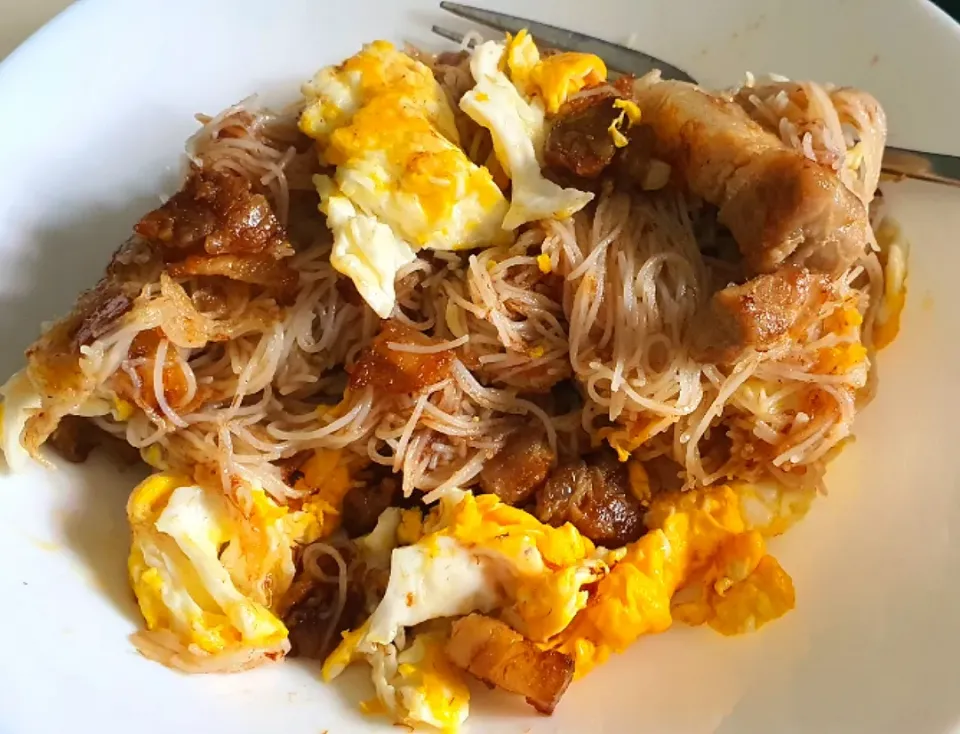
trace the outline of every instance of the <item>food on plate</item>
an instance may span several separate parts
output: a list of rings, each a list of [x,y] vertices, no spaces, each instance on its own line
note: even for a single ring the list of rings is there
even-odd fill
[[[453,622],[446,652],[452,662],[486,683],[510,692],[524,695],[528,703],[542,713],[551,714],[574,674],[574,660],[558,650],[542,649],[499,620],[472,613]]]
[[[692,192],[718,208],[718,222],[728,228],[736,240],[749,268],[756,273],[772,272],[784,264],[800,264],[819,272],[840,274],[857,261],[867,242],[867,213],[862,201],[842,180],[837,171],[808,158],[804,150],[784,145],[750,118],[738,104],[684,82],[662,81],[635,87],[636,102],[644,113],[643,122],[654,132],[654,155],[670,164],[674,173]]]
[[[365,667],[373,684],[361,710],[411,726],[453,731],[469,716],[471,678],[522,697],[541,714],[553,713],[569,684],[646,635],[666,631],[677,620],[733,636],[762,628],[795,607],[795,585],[767,546],[806,514],[823,487],[826,465],[851,438],[853,419],[874,393],[876,353],[898,333],[907,285],[907,244],[875,195],[887,124],[879,103],[863,91],[771,77],[716,91],[650,76],[610,78],[602,60],[589,54],[542,52],[524,32],[437,57],[379,40],[311,77],[295,105],[276,113],[248,100],[208,118],[187,144],[189,168],[180,190],[138,222],[98,283],[28,349],[25,366],[2,387],[2,449],[11,470],[48,462],[44,443],[74,462],[101,446],[124,449],[153,470],[126,503],[132,542],[127,571],[145,623],[132,642],[144,656],[185,672],[234,672],[292,656],[313,659],[329,681],[352,665]]]

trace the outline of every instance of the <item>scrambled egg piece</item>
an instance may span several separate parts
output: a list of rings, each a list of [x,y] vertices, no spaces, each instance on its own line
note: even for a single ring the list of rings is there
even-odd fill
[[[674,610],[675,617],[692,624],[708,623],[713,629],[727,636],[748,633],[781,616],[795,607],[795,592],[791,579],[771,555],[763,555],[757,559],[751,571],[722,592],[713,587],[705,587],[705,595],[692,619],[684,619],[679,607]],[[741,565],[753,559],[740,560]]]
[[[415,247],[442,250],[459,250],[489,244],[501,235],[500,226],[507,207],[504,196],[487,169],[474,164],[459,147],[442,135],[429,119],[411,114],[409,108],[393,94],[373,98],[354,116],[351,124],[333,131],[325,156],[337,168],[335,179],[341,191],[361,210],[378,218]]]
[[[300,468],[302,475],[295,484],[296,489],[310,492],[302,502],[299,510],[284,515],[290,537],[298,544],[308,544],[330,535],[339,528],[343,500],[351,485],[350,469],[342,451],[329,449],[317,449]]]
[[[148,466],[161,471],[165,471],[169,468],[164,460],[163,451],[160,445],[155,443],[140,449],[140,454],[141,458]]]
[[[482,44],[473,51],[471,70],[477,84],[461,98],[460,108],[477,123],[490,131],[497,159],[512,182],[510,207],[503,221],[503,228],[512,230],[527,222],[545,219],[569,217],[581,209],[593,198],[593,194],[570,188],[565,190],[542,176],[539,160],[542,155],[545,132],[543,106],[539,99],[526,100],[499,66],[504,54],[504,44],[490,41]]]
[[[786,488],[769,481],[752,483],[736,483],[731,486],[739,501],[739,510],[746,529],[759,531],[766,538],[781,535],[806,516],[816,496],[816,490],[809,488]]]
[[[306,104],[300,118],[300,126],[304,133],[318,141],[322,155],[333,132],[351,122],[355,114],[372,99],[391,94],[412,114],[428,120],[450,141],[458,144],[458,135],[454,117],[444,92],[428,67],[395,48],[390,42],[380,40],[366,45],[359,53],[340,64],[322,69],[302,89]]]
[[[824,319],[824,328],[826,332],[834,334],[846,340],[834,346],[819,348],[817,355],[817,360],[813,371],[823,374],[844,374],[862,366],[866,370],[868,354],[867,350],[860,340],[860,327],[864,320],[852,299],[840,306]],[[866,375],[862,377],[865,382]]]
[[[529,96],[538,95],[543,101],[548,114],[555,114],[568,99],[588,85],[592,86],[606,81],[607,71],[605,64],[597,55],[571,52],[558,53],[541,60],[539,52],[531,36],[523,29],[514,37],[507,35],[505,51],[506,65],[511,80],[521,92]]]
[[[607,74],[606,66],[600,58],[592,54],[566,52],[550,56],[538,63],[531,72],[531,81],[536,87],[538,94],[543,98],[548,114],[555,114],[570,97],[589,85],[595,85],[605,81]]]
[[[540,62],[540,56],[539,51],[533,39],[525,29],[521,29],[515,37],[507,33],[503,59],[510,79],[519,91],[529,96],[535,92],[535,86],[532,81],[533,70]]]
[[[395,695],[398,709],[409,713],[402,720],[413,724],[424,723],[445,732],[454,731],[465,721],[469,713],[469,690],[460,671],[450,662],[444,650],[445,636],[434,632],[418,634],[412,643],[396,656],[396,672],[388,682]]]
[[[340,65],[323,69],[303,89],[305,104],[299,123],[302,131],[316,140],[321,162],[336,169],[333,175],[315,177],[322,208],[335,237],[331,262],[337,270],[352,279],[362,296],[383,319],[389,316],[396,304],[394,282],[400,269],[413,260],[418,249],[456,250],[500,244],[510,240],[510,231],[531,220],[569,217],[592,199],[592,193],[558,187],[539,172],[544,138],[544,103],[551,112],[586,85],[604,81],[607,71],[598,57],[584,54],[561,54],[542,60],[529,36],[523,32],[510,41],[508,60],[514,82],[499,69],[505,44],[483,44],[474,52],[471,70],[478,84],[460,100],[463,111],[491,132],[495,146],[491,164],[511,187],[510,208],[490,169],[474,164],[460,147],[453,113],[440,86],[426,66],[382,41],[374,42]],[[517,87],[529,94],[526,100]]]
[[[132,584],[147,626],[146,638],[175,639],[178,654],[162,661],[175,666],[185,660],[203,660],[224,654],[234,660],[243,653],[241,668],[282,654],[288,649],[286,628],[269,609],[272,591],[282,592],[292,576],[292,561],[274,556],[274,552],[288,547],[282,533],[282,510],[264,496],[255,496],[249,519],[238,518],[233,507],[223,496],[190,483],[187,478],[161,472],[143,481],[133,492],[126,507],[133,537],[128,566]],[[141,650],[149,655],[152,646],[141,644]]]
[[[335,237],[330,259],[334,268],[351,279],[362,297],[381,318],[389,318],[396,302],[395,281],[397,273],[402,267],[415,259],[415,252],[407,243],[397,237],[390,228],[375,217],[359,213],[348,198],[338,193],[328,178],[317,176],[317,187],[321,197],[321,209],[327,216],[327,222]]]
[[[410,707],[395,708],[395,701],[381,683],[390,678],[377,670],[378,661],[402,650],[406,630],[434,619],[461,616],[477,611],[485,613],[500,612],[508,623],[530,639],[544,642],[560,632],[588,603],[586,587],[599,581],[609,572],[608,559],[571,525],[555,528],[544,525],[527,512],[502,504],[495,495],[478,495],[454,491],[445,495],[416,532],[422,536],[414,544],[394,548],[390,561],[390,574],[385,596],[368,620],[358,629],[344,634],[341,644],[324,662],[324,677],[335,678],[349,663],[362,659],[371,664],[381,704],[393,712],[400,711],[400,721],[416,718]],[[399,510],[379,522],[393,530],[394,545],[404,520]],[[412,515],[402,533],[412,537],[415,519]]]
[[[844,374],[863,364],[867,357],[867,349],[859,342],[835,346],[820,348],[814,371],[823,374]]]
[[[423,519],[422,514],[419,509],[412,508],[402,510],[396,535],[398,543],[402,545],[410,545],[419,541],[423,534],[422,525]]]
[[[486,168],[475,165],[460,148],[453,113],[443,91],[426,66],[380,40],[338,66],[323,69],[303,90],[307,103],[300,119],[300,130],[317,141],[321,161],[336,168],[332,182],[324,176],[317,179],[322,208],[335,235],[333,266],[353,280],[364,299],[385,319],[395,304],[393,285],[398,268],[412,260],[417,249],[457,250],[486,245],[505,238],[500,225],[507,210],[506,199]]]
[[[4,400],[0,405],[0,446],[11,471],[21,471],[29,464],[31,457],[21,442],[21,435],[28,420],[34,411],[40,408],[42,400],[23,369],[10,377],[0,390]]]
[[[607,659],[612,652],[621,652],[643,634],[662,632],[671,626],[674,617],[697,625],[706,622],[725,634],[735,634],[757,628],[794,607],[793,585],[774,559],[765,554],[763,535],[782,528],[781,508],[763,505],[767,512],[754,511],[752,517],[745,517],[740,495],[747,489],[723,486],[694,492],[669,493],[655,499],[646,519],[650,532],[626,548],[623,557],[601,581],[585,609],[549,644],[574,657],[578,678]],[[674,592],[687,585],[704,584],[704,597],[697,602],[673,605]]]
[[[451,536],[483,562],[492,562],[505,594],[500,606],[506,622],[532,641],[545,641],[565,628],[587,601],[588,595],[584,587],[597,581],[607,573],[608,567],[602,554],[569,523],[557,528],[542,524],[531,514],[500,502],[496,496],[464,494],[458,501],[452,494],[432,521],[440,524],[440,529],[432,531],[442,536]],[[429,520],[426,530],[431,531]]]
[[[406,724],[428,723],[441,728],[454,728],[467,716],[469,699],[458,673],[442,658],[441,643],[448,633],[426,623],[476,612],[494,615],[545,649],[557,649],[574,657],[578,677],[645,634],[665,631],[677,619],[693,624],[707,624],[723,634],[738,634],[756,629],[794,607],[794,591],[789,577],[766,552],[765,538],[782,532],[807,512],[813,493],[765,485],[735,485],[650,497],[648,480],[639,463],[632,462],[631,481],[651,504],[646,519],[650,531],[638,541],[614,552],[596,548],[571,525],[550,528],[525,511],[501,503],[496,496],[450,491],[428,515],[391,508],[382,514],[376,530],[359,543],[365,552],[389,561],[390,575],[384,599],[361,627],[344,633],[340,644],[324,663],[323,674],[328,681],[353,662],[364,660],[370,665],[378,699],[363,704],[364,711],[385,713]],[[688,602],[673,598],[681,588],[701,592]]]

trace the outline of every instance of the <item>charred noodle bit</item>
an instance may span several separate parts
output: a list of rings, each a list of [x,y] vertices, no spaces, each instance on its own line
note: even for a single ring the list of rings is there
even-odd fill
[[[46,441],[71,461],[83,461],[94,447],[122,448],[154,469],[126,504],[132,539],[128,571],[145,623],[132,642],[147,657],[190,673],[241,670],[294,654],[321,660],[328,680],[354,662],[369,666],[376,694],[362,708],[405,724],[454,731],[469,715],[468,673],[551,713],[570,682],[639,639],[684,620],[729,635],[755,630],[794,608],[794,585],[765,545],[805,515],[822,485],[827,462],[850,440],[854,416],[876,390],[875,354],[898,333],[907,285],[907,242],[875,196],[886,132],[885,113],[861,90],[769,77],[716,93],[649,75],[607,82],[604,64],[593,55],[541,52],[526,32],[437,57],[378,41],[312,77],[297,104],[277,114],[246,100],[209,119],[188,143],[189,171],[179,192],[140,220],[96,286],[29,348],[25,366],[2,387],[1,446],[12,469],[22,468]]]

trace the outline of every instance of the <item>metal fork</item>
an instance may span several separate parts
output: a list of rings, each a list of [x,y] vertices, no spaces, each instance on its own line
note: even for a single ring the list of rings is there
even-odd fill
[[[525,28],[539,43],[563,51],[574,51],[593,54],[601,58],[610,70],[623,74],[632,74],[638,77],[658,68],[664,78],[696,83],[695,78],[681,69],[645,53],[583,34],[531,20],[461,4],[443,1],[439,3],[442,9],[462,18],[502,32],[516,33]],[[960,157],[886,146],[882,166],[883,172],[894,177],[906,177],[960,187]],[[434,24],[431,31],[451,41],[462,43],[464,35]]]

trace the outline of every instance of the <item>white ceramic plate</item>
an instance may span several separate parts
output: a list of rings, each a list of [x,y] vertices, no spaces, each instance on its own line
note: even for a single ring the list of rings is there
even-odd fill
[[[726,640],[708,630],[677,629],[644,641],[573,686],[552,719],[538,717],[516,699],[490,694],[476,695],[469,732],[768,733],[776,732],[944,734],[960,724],[960,545],[950,538],[960,526],[960,469],[955,418],[960,412],[960,323],[956,273],[960,271],[960,191],[904,183],[885,190],[913,245],[909,301],[901,338],[881,357],[881,393],[858,423],[858,440],[829,474],[830,493],[803,524],[775,544],[775,552],[797,583],[797,611],[752,636]],[[175,185],[182,142],[194,130],[193,113],[214,112],[258,89],[281,102],[321,65],[341,59],[374,38],[435,44],[426,29],[442,17],[427,0],[356,0],[338,5],[320,0],[87,0],[74,5],[0,66],[0,373],[16,370],[41,321],[67,310],[79,290],[92,284],[133,223]],[[354,713],[359,690],[320,684],[314,668],[293,662],[233,676],[184,677],[140,658],[126,638],[140,620],[125,578],[127,538],[123,506],[137,476],[95,461],[91,466],[0,478],[0,733],[87,732],[312,734],[391,729]],[[956,123],[960,113],[960,28],[920,0],[877,1],[650,0],[528,0],[507,5],[513,12],[623,41],[635,32],[637,45],[686,69],[709,84],[732,84],[748,69],[862,86],[876,94],[888,110],[892,143],[960,154]]]

